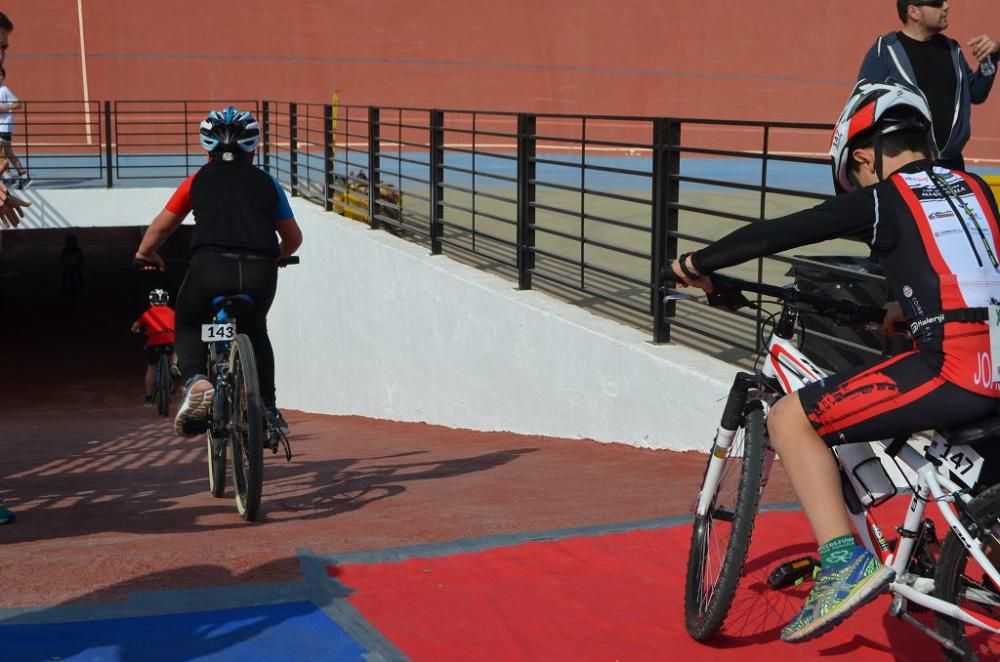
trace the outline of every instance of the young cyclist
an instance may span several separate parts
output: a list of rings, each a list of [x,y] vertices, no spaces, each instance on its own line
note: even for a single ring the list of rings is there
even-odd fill
[[[201,339],[201,324],[210,322],[213,315],[212,301],[215,296],[243,293],[252,296],[253,306],[239,317],[240,332],[248,334],[254,349],[262,400],[273,423],[287,432],[287,425],[276,406],[273,350],[267,333],[266,318],[277,286],[277,259],[292,255],[301,244],[302,235],[283,190],[274,178],[254,166],[253,159],[259,140],[259,126],[250,113],[231,107],[211,112],[200,126],[200,142],[209,154],[208,163],[183,182],[147,230],[135,255],[136,260],[155,263],[162,270],[166,265],[156,251],[192,210],[195,222],[191,243],[192,261],[178,296],[176,309],[177,349],[181,373],[186,382],[184,396],[174,423],[176,433],[189,436],[203,432],[212,401],[212,385],[205,373],[208,349]]]
[[[835,186],[841,194],[811,209],[744,227],[698,251],[683,255],[670,266],[674,279],[712,292],[710,273],[748,260],[832,238],[849,237],[865,240],[882,266],[895,301],[887,309],[887,321],[908,319],[914,336],[914,349],[873,365],[838,373],[783,397],[768,413],[768,433],[819,543],[822,568],[800,613],[780,633],[786,642],[802,642],[825,633],[862,604],[875,598],[895,579],[893,572],[853,539],[836,464],[828,446],[885,439],[929,429],[957,426],[994,414],[1000,397],[996,384],[980,375],[980,357],[991,355],[986,306],[1000,298],[1000,214],[989,188],[975,175],[935,166],[931,116],[924,95],[914,87],[888,80],[883,84],[858,83],[837,123],[831,147]]]
[[[154,289],[149,294],[149,307],[131,326],[132,333],[144,332],[146,338],[145,347],[147,360],[145,376],[145,389],[144,406],[149,407],[153,406],[153,395],[155,391],[155,369],[161,355],[165,353],[170,356],[171,375],[179,379],[180,375],[177,365],[177,357],[174,351],[175,329],[175,312],[169,306],[169,295],[164,289]]]

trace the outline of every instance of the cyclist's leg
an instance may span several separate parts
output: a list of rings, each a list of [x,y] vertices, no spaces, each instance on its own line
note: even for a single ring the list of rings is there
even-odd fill
[[[806,641],[827,631],[864,603],[874,598],[893,580],[893,572],[845,533],[846,511],[835,464],[824,445],[862,442],[898,436],[936,427],[950,427],[984,417],[993,411],[997,400],[956,387],[939,376],[944,357],[940,354],[909,352],[872,366],[842,373],[807,386],[780,402],[768,421],[772,444],[782,459],[786,471],[818,539],[824,566],[800,614],[781,633],[786,641]],[[820,459],[820,451],[824,451],[829,459]]]
[[[273,350],[267,330],[267,316],[274,298],[277,282],[277,267],[272,263],[264,261],[251,261],[244,264],[243,280],[244,290],[254,298],[254,305],[250,313],[239,320],[240,331],[248,335],[254,348],[262,403],[269,409],[274,408],[276,403],[274,378],[275,362]]]
[[[155,375],[156,365],[158,361],[158,353],[154,345],[146,349],[146,369],[144,379],[145,393],[146,399],[151,399],[155,391]]]
[[[188,272],[179,291],[175,313],[175,344],[182,376],[185,381],[185,390],[174,421],[174,429],[179,434],[197,434],[201,431],[188,425],[206,419],[211,406],[212,386],[206,374],[207,347],[201,340],[201,325],[210,321],[213,314],[211,302],[216,295],[225,293],[237,285],[237,265],[232,261],[209,252],[193,256]]]

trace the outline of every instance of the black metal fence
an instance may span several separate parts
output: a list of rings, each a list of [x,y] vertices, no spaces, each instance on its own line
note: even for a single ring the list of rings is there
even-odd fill
[[[755,351],[761,341],[765,315],[730,315],[687,304],[663,305],[659,274],[680,251],[692,250],[742,225],[814,204],[830,194],[829,166],[823,155],[832,126],[816,124],[638,117],[558,115],[314,104],[278,101],[240,101],[233,104],[255,110],[263,128],[259,163],[296,195],[342,214],[427,245],[432,254],[450,254],[511,277],[521,289],[546,288],[574,302],[648,328],[657,343],[685,334],[717,345]],[[34,181],[65,185],[106,185],[172,183],[195,171],[205,160],[197,138],[197,124],[218,101],[118,101],[114,102],[33,102],[22,105],[14,145],[27,160]],[[861,283],[864,290],[879,289],[880,278],[841,262],[806,253],[763,259],[735,270],[741,276],[777,282],[818,269],[836,284]],[[851,352],[876,353],[869,339],[830,339],[822,329],[819,335]],[[862,247],[836,246],[833,253],[862,256]]]

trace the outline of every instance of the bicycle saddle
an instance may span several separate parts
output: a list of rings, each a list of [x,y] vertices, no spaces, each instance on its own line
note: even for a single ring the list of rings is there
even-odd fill
[[[961,445],[970,445],[983,440],[1000,437],[1000,416],[978,420],[972,423],[945,430],[937,431],[954,446]]]
[[[229,310],[243,308],[248,308],[252,306],[254,302],[251,296],[247,294],[238,294],[227,296],[218,296],[213,299],[212,304],[216,310],[223,308]]]

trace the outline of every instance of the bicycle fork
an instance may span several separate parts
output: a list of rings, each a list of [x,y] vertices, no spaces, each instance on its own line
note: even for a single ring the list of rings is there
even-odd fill
[[[717,429],[705,477],[696,507],[696,516],[705,517],[709,512],[731,450],[736,433],[743,423],[749,389],[759,383],[755,375],[741,372],[737,374],[730,389],[720,423]],[[765,472],[763,477],[765,482],[774,456],[773,452],[769,451],[765,457]]]

